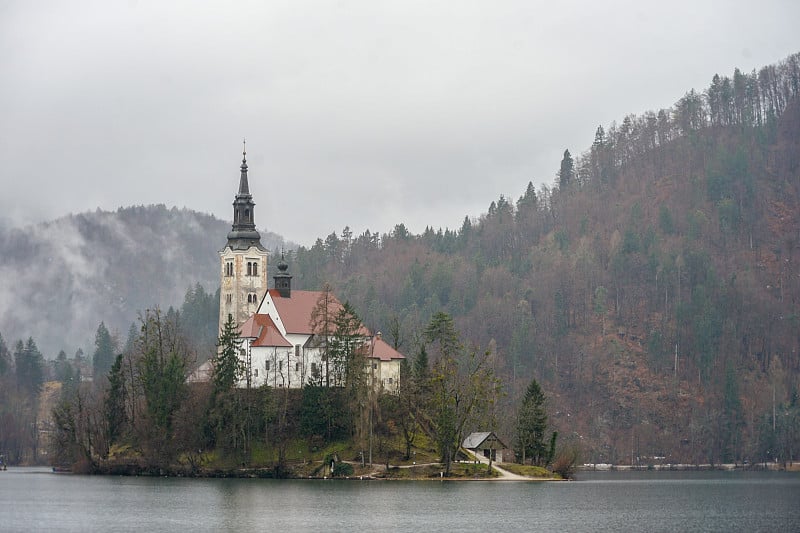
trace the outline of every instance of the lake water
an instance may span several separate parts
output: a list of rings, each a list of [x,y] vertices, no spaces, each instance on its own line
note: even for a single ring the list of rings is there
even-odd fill
[[[574,482],[443,481],[322,481],[242,479],[202,479],[84,476],[53,474],[44,469],[13,468],[0,474],[0,531],[280,531],[387,531],[440,532],[498,531],[800,531],[800,473],[767,472],[632,472],[584,473]]]

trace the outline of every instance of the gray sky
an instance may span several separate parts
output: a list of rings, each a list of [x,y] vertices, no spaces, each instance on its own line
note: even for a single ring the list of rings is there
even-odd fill
[[[590,146],[596,127],[631,114],[670,106],[691,88],[705,90],[714,73],[731,75],[735,66],[747,72],[800,51],[799,1],[504,1],[177,2],[0,1],[0,219],[13,225],[48,220],[73,212],[154,203],[189,207],[229,220],[237,186],[242,137],[246,137],[257,225],[306,245],[348,224],[356,235],[366,230],[385,232],[402,221],[416,234],[426,226],[459,228],[464,215],[478,216],[501,194],[516,201],[528,182],[552,184],[565,147],[578,154]]]

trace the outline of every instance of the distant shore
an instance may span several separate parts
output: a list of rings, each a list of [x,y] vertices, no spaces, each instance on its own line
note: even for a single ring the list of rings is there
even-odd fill
[[[744,470],[762,471],[766,470],[773,471],[800,471],[800,462],[788,463],[786,464],[774,462],[758,463],[735,463],[713,464],[685,464],[679,463],[675,464],[627,465],[619,465],[604,463],[588,463],[576,466],[576,471],[697,471],[721,471]]]

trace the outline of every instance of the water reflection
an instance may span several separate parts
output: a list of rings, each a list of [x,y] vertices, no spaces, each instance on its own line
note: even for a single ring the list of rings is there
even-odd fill
[[[800,475],[775,472],[669,472],[593,473],[581,475],[581,481],[558,483],[467,481],[382,482],[372,481],[283,481],[267,480],[94,477],[49,474],[45,470],[13,469],[0,475],[0,529],[6,531],[178,531],[260,530],[275,531],[349,531],[356,530],[429,532],[478,531],[490,527],[500,531],[564,530],[577,531],[620,530],[673,531],[800,531]]]

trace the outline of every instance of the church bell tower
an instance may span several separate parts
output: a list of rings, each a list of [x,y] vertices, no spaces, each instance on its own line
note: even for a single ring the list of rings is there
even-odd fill
[[[256,229],[254,218],[254,208],[255,204],[249,191],[248,170],[246,159],[246,144],[243,143],[243,155],[238,192],[233,203],[234,212],[233,225],[227,237],[227,245],[219,252],[221,281],[220,288],[220,304],[219,327],[221,331],[230,314],[237,326],[241,326],[257,309],[267,290],[267,251],[260,242],[260,235]]]

